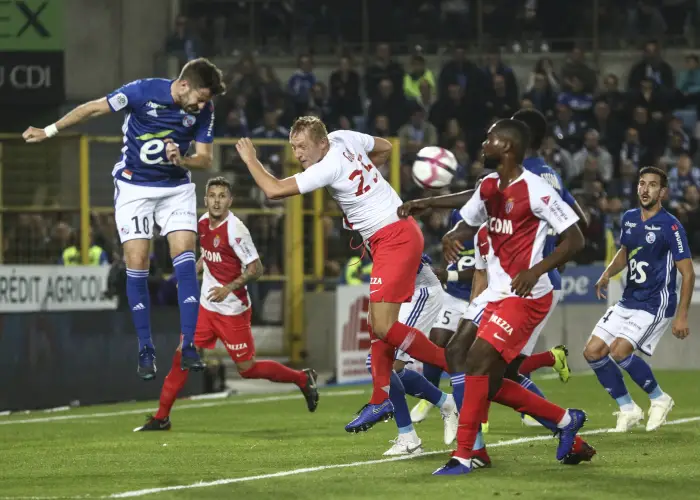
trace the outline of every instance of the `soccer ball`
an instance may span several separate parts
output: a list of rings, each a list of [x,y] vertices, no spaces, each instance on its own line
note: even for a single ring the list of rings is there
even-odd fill
[[[429,146],[421,149],[418,153],[415,161],[412,167],[412,176],[415,183],[420,187],[426,189],[440,189],[450,184],[457,170],[457,161],[454,155],[448,150],[434,146]]]

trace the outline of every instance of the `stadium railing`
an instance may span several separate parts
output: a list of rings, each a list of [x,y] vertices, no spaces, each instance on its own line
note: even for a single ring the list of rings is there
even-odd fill
[[[78,229],[79,245],[83,264],[89,263],[88,253],[91,243],[91,227],[94,215],[113,215],[113,186],[108,177],[123,142],[121,136],[98,136],[62,134],[54,139],[38,144],[25,144],[20,135],[0,134],[0,264],[38,263],[57,264],[57,248],[49,255],[22,255],[26,252],[34,252],[31,239],[20,245],[17,237],[27,239],[23,232],[28,220],[37,227],[35,240],[46,239],[59,222],[65,222],[65,227]],[[266,264],[266,269],[279,269],[276,273],[266,273],[260,280],[283,283],[284,329],[291,362],[301,362],[304,345],[304,294],[308,286],[321,289],[325,275],[326,245],[323,217],[343,217],[339,210],[326,211],[329,196],[324,189],[302,197],[292,197],[280,202],[269,202],[259,195],[246,168],[234,154],[236,138],[221,138],[214,141],[214,164],[212,169],[191,172],[197,187],[199,213],[205,212],[202,202],[206,180],[214,175],[223,175],[233,182],[235,192],[232,210],[249,226],[261,254],[279,255],[279,265]],[[264,165],[279,176],[293,175],[301,169],[285,139],[253,139]],[[400,193],[400,151],[398,139],[390,139],[393,147],[388,179],[395,189]],[[255,226],[267,227],[268,238],[256,237]],[[281,248],[276,224],[281,224],[283,244]],[[23,259],[6,260],[5,256],[19,254]],[[305,221],[311,220],[311,230],[305,227]]]

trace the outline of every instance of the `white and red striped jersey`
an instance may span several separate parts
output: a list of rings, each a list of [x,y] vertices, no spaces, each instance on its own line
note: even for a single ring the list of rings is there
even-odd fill
[[[250,299],[246,286],[234,291],[221,302],[215,303],[207,299],[210,289],[227,285],[239,277],[245,267],[259,258],[248,228],[230,211],[228,215],[217,227],[211,227],[208,213],[199,218],[198,231],[204,270],[200,301],[201,306],[210,311],[225,315],[237,315],[246,311],[250,306]]]
[[[344,214],[346,228],[359,231],[365,241],[380,229],[398,220],[397,209],[402,203],[400,197],[371,162],[368,155],[374,147],[374,140],[372,136],[352,131],[336,131],[328,135],[330,149],[323,159],[295,176],[300,193],[304,194],[326,186],[330,194],[336,201]]]
[[[516,296],[511,291],[511,281],[519,272],[529,269],[542,260],[547,230],[550,225],[559,235],[578,221],[578,217],[553,188],[538,176],[524,169],[522,175],[508,185],[502,192],[499,188],[499,176],[495,173],[484,178],[472,197],[459,213],[470,226],[479,226],[486,223],[486,232],[476,244],[485,246],[479,249],[481,255],[487,255],[489,287],[494,301]],[[531,292],[530,298],[540,298],[554,289],[546,272],[541,276]]]

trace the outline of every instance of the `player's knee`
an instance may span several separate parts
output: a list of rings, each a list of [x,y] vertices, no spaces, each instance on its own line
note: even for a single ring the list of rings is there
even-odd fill
[[[147,270],[150,266],[150,261],[148,251],[148,246],[136,245],[128,245],[124,244],[124,257],[127,268],[137,270]]]
[[[191,231],[175,231],[167,235],[171,258],[175,257],[186,251],[194,251],[196,244],[196,233]]]
[[[610,348],[602,341],[597,341],[593,338],[585,347],[583,353],[584,358],[589,362],[597,361],[606,356],[610,353]]]
[[[469,346],[466,342],[467,339],[462,335],[455,335],[447,345],[445,349],[445,355],[448,367],[452,373],[458,373],[466,371],[466,362],[467,354],[469,350]]]
[[[630,356],[634,351],[634,347],[630,343],[623,339],[617,339],[610,345],[610,355],[614,361],[619,362]]]
[[[465,372],[470,375],[476,376],[488,374],[494,361],[494,353],[499,356],[498,352],[486,342],[480,342],[476,341],[469,350],[466,357],[466,367]]]
[[[440,328],[433,328],[430,332],[429,337],[432,342],[441,347],[445,347],[455,332]]]
[[[395,360],[393,366],[393,370],[398,373],[399,372],[405,368],[406,364],[405,362],[399,360]]]
[[[246,378],[251,378],[251,374],[250,369],[255,365],[255,358],[249,360],[240,362],[236,362],[236,367],[238,372],[241,377]]]

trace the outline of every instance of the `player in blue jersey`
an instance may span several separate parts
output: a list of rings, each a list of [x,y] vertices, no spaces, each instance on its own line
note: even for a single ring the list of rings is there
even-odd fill
[[[154,224],[159,224],[162,234],[167,236],[178,285],[182,340],[182,369],[200,370],[204,368],[193,342],[199,304],[199,290],[196,273],[195,249],[197,233],[197,220],[195,187],[190,178],[189,168],[210,168],[212,161],[214,116],[212,98],[224,92],[222,72],[207,59],[196,59],[186,64],[177,80],[147,79],[131,82],[102,98],[80,105],[55,123],[43,129],[30,127],[22,135],[28,143],[40,142],[70,127],[100,115],[122,111],[126,114],[122,128],[124,135],[122,153],[112,172],[115,186],[115,219],[122,243],[127,269],[127,294],[139,343],[138,375],[147,381],[156,377],[155,350],[151,339],[150,304],[148,286],[149,250]],[[192,141],[196,142],[193,155],[186,155]]]
[[[672,334],[681,340],[689,336],[688,313],[695,282],[695,274],[685,230],[678,220],[661,206],[661,202],[667,194],[667,177],[664,171],[654,167],[645,167],[639,172],[638,195],[641,208],[630,210],[623,214],[621,232],[621,247],[596,284],[598,298],[606,298],[605,291],[611,278],[627,268],[626,283],[621,300],[608,309],[596,325],[584,351],[584,356],[606,390],[620,406],[615,432],[626,432],[644,419],[644,413],[627,392],[619,366],[626,370],[635,383],[649,395],[651,401],[646,430],[653,431],[662,426],[674,405],[673,399],[661,389],[648,363],[633,353],[638,350],[649,356],[653,354],[661,338],[672,322]],[[676,290],[676,269],[681,273],[682,283],[679,300]]]

